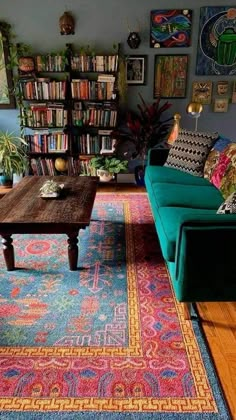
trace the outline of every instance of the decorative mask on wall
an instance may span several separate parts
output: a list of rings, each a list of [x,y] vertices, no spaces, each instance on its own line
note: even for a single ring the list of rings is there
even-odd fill
[[[130,32],[129,37],[128,35],[127,42],[128,44],[131,49],[137,49],[139,47],[141,40],[139,35],[138,32]]]
[[[75,24],[74,19],[70,13],[68,12],[64,12],[64,14],[60,17],[59,21],[60,31],[61,35],[74,35],[74,28]]]

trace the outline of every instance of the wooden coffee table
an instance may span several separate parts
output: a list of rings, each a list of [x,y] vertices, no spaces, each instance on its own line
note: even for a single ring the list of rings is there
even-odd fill
[[[68,250],[69,266],[70,270],[77,270],[77,265],[79,252],[78,247],[78,237],[80,229],[85,229],[90,223],[93,206],[96,194],[97,184],[97,177],[63,176],[52,177],[48,176],[27,176],[0,200],[0,235],[2,236],[3,252],[8,272],[15,269],[14,252],[12,234],[66,234],[68,237]],[[40,197],[40,188],[43,184],[48,179],[64,184],[64,188],[60,197],[55,199],[44,199]]]

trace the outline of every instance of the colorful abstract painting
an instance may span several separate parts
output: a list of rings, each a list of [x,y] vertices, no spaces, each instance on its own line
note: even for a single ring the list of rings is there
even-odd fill
[[[154,81],[154,97],[173,98],[184,98],[186,95],[187,73],[188,63],[188,55],[155,55]]]
[[[199,26],[200,30],[197,56],[196,73],[198,75],[234,75],[236,72],[236,7],[202,7],[200,13],[200,19]]]
[[[150,40],[150,47],[156,48],[165,47],[169,48],[172,47],[187,47],[190,45],[192,20],[192,11],[187,9],[181,10],[173,9],[168,10],[152,10],[150,15],[151,19]]]

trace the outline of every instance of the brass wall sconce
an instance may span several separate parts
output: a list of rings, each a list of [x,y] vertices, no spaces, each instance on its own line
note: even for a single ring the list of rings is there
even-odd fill
[[[70,13],[65,11],[63,15],[60,17],[59,21],[60,31],[61,35],[74,35],[74,28],[75,24],[74,19]]]
[[[203,107],[201,103],[193,102],[187,105],[186,111],[189,116],[195,119],[195,131],[197,131],[198,124],[198,120],[200,116],[203,109]]]

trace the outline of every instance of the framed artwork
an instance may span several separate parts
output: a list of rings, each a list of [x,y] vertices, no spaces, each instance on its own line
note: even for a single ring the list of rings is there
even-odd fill
[[[197,102],[203,104],[209,104],[211,103],[212,91],[212,85],[213,85],[212,81],[194,81],[192,84],[192,102]]]
[[[214,112],[227,112],[228,110],[228,105],[229,101],[228,98],[215,98],[214,103],[214,109],[213,107]]]
[[[234,105],[236,102],[236,81],[233,82],[232,91],[232,96],[231,101]]]
[[[199,36],[197,53],[196,70],[196,75],[231,75],[235,74],[236,70],[235,39],[236,41],[236,6],[226,7],[213,7],[210,6],[206,7],[201,7],[200,11],[199,30]]]
[[[176,47],[189,47],[191,39],[192,15],[192,10],[186,9],[181,10],[177,9],[164,10],[160,9],[161,10],[152,10],[150,13],[150,47],[157,48],[163,47],[167,48]]]
[[[0,109],[12,109],[16,107],[15,100],[13,93],[13,85],[12,72],[8,68],[8,57],[9,51],[8,42],[5,34],[2,28],[0,23]]]
[[[228,81],[221,81],[217,82],[217,94],[220,95],[224,95],[228,93],[229,83]]]
[[[129,85],[144,85],[146,82],[146,66],[147,56],[145,55],[140,56],[128,55],[126,59],[126,83]]]
[[[187,76],[188,64],[188,55],[155,55],[154,72],[154,98],[160,97],[165,98],[182,98],[186,97]]]

